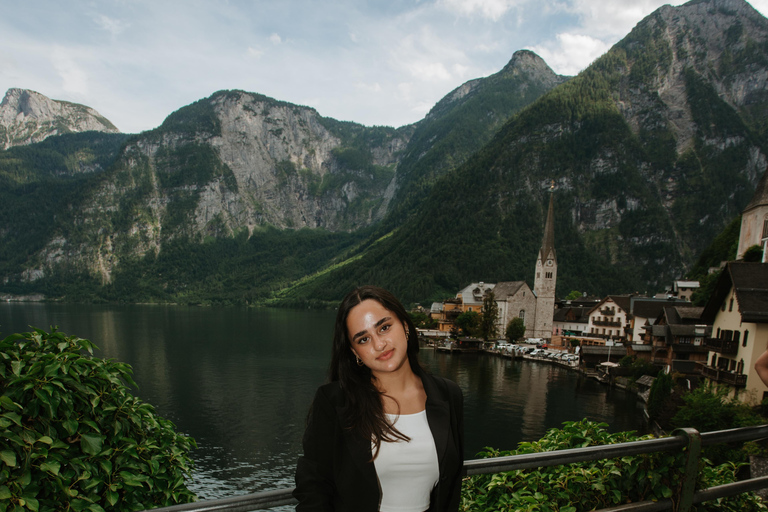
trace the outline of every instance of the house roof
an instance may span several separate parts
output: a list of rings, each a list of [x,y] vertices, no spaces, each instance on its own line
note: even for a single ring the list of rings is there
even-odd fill
[[[564,307],[554,311],[553,321],[558,322],[589,323],[589,313],[592,308],[584,307]]]
[[[524,281],[513,281],[511,282],[501,282],[497,283],[493,290],[496,300],[502,300],[506,299],[506,297],[515,295],[523,286],[527,287],[527,283]]]
[[[732,261],[728,263],[718,279],[713,292],[702,313],[702,320],[712,325],[723,302],[727,297],[731,289],[734,289],[742,322],[768,323],[768,263]]]
[[[466,304],[481,304],[483,301],[484,295],[495,288],[495,283],[476,282],[470,284],[458,292],[456,296],[461,295],[462,302]]]

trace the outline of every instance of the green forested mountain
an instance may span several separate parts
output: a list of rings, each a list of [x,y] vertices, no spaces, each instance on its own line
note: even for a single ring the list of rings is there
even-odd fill
[[[744,1],[694,1],[677,8],[663,7],[643,21],[627,37],[577,77],[551,91],[507,123],[495,138],[462,167],[439,181],[415,220],[401,227],[357,261],[286,292],[287,297],[335,298],[353,285],[371,281],[391,288],[409,301],[444,296],[471,281],[532,280],[536,253],[540,245],[549,184],[554,181],[559,292],[577,289],[596,294],[659,290],[684,273],[702,250],[747,203],[766,164],[766,134],[762,115],[766,107],[765,83],[748,86],[754,75],[765,76],[768,59],[768,22]]]
[[[450,295],[469,281],[532,280],[536,252],[541,242],[546,201],[554,193],[559,294],[575,289],[597,294],[658,290],[686,273],[701,252],[745,206],[766,166],[768,95],[768,21],[742,0],[695,0],[679,7],[661,7],[576,78],[559,77],[531,52],[518,52],[502,71],[487,78],[469,82],[445,96],[419,124],[399,128],[369,127],[324,118],[311,109],[240,91],[222,91],[171,114],[159,128],[123,140],[114,162],[85,176],[68,190],[58,184],[82,178],[44,170],[56,183],[41,184],[36,195],[16,203],[15,211],[59,189],[63,193],[39,225],[15,220],[0,230],[0,245],[18,244],[18,254],[4,253],[0,263],[0,293],[39,292],[72,300],[281,303],[285,304],[334,302],[354,285],[373,283],[388,287],[406,301],[425,301]],[[0,177],[11,180],[11,167],[0,166]],[[0,153],[0,163],[14,158],[9,151]],[[39,144],[26,149],[35,155]]]

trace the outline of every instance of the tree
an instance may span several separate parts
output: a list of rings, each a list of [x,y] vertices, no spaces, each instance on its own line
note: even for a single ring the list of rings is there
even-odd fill
[[[575,300],[581,297],[582,297],[582,293],[580,291],[576,290],[572,290],[566,297],[565,299],[566,301],[570,301]]]
[[[484,296],[483,305],[481,310],[480,333],[484,340],[494,339],[498,337],[498,329],[497,325],[498,315],[498,306],[496,302],[494,293],[491,291]]]
[[[185,485],[191,466],[190,450],[195,446],[194,440],[175,432],[173,424],[156,415],[151,405],[144,403],[129,392],[127,385],[135,385],[127,364],[92,357],[93,345],[90,341],[66,335],[55,330],[50,333],[40,330],[29,333],[11,335],[0,342],[0,436],[4,441],[0,447],[0,510],[67,511],[141,510],[194,501],[195,496]]]
[[[526,330],[523,319],[519,317],[515,317],[508,323],[505,334],[506,338],[511,342],[521,339],[524,335]]]
[[[753,245],[746,249],[743,255],[743,262],[761,262],[763,255],[763,250],[762,246],[758,245]]]
[[[467,311],[456,317],[455,323],[466,336],[475,336],[478,332],[480,321],[480,315],[474,311]]]
[[[414,324],[417,328],[432,329],[437,327],[437,321],[429,316],[429,315],[420,311],[411,311],[409,315]]]

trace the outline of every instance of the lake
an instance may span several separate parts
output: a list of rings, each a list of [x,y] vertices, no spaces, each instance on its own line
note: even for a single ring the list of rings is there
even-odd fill
[[[120,306],[41,303],[0,303],[0,337],[29,330],[29,325],[47,330],[56,325],[64,333],[89,339],[99,347],[98,357],[112,358],[131,365],[139,388],[133,392],[154,407],[161,416],[174,422],[178,430],[195,438],[198,446],[193,455],[196,467],[190,487],[203,500],[293,486],[293,473],[301,445],[305,418],[316,388],[326,380],[335,311],[145,305]],[[458,382],[465,396],[465,458],[472,459],[485,446],[506,450],[515,448],[519,442],[537,440],[549,429],[582,418],[609,423],[611,431],[640,430],[643,424],[642,409],[634,395],[605,386],[574,371],[546,363],[504,359],[486,354],[448,354],[424,348],[419,355],[427,370]]]

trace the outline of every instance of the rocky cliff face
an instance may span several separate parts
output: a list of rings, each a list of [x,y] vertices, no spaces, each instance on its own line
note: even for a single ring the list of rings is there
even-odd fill
[[[223,91],[172,114],[160,128],[129,139],[114,167],[105,173],[82,207],[75,227],[63,227],[63,235],[51,241],[39,256],[37,278],[45,274],[44,268],[74,261],[88,269],[97,270],[108,283],[113,267],[123,260],[159,251],[163,244],[180,237],[201,241],[208,237],[220,237],[268,226],[284,229],[321,228],[333,231],[349,231],[370,225],[385,213],[393,192],[396,163],[408,140],[408,130],[366,127],[321,118],[315,110],[240,91]]]
[[[7,91],[0,105],[0,143],[2,149],[39,142],[50,136],[73,132],[94,131],[113,133],[119,133],[118,129],[109,121],[92,108],[73,103],[54,100],[34,91],[12,88]]]

